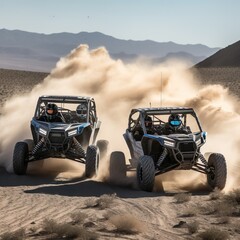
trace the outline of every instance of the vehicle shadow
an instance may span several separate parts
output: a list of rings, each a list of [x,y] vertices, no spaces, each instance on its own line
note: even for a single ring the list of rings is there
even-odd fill
[[[94,180],[95,179],[87,179],[83,176],[78,177],[71,179],[59,180],[55,178],[59,173],[54,174],[50,175],[42,175],[32,174],[24,175],[20,176],[6,172],[4,169],[0,168],[0,187],[27,186],[33,187],[33,189],[22,190],[24,193],[31,194],[39,194],[56,195],[74,197],[99,197],[104,194],[115,194],[119,197],[124,198],[133,198],[150,197],[173,196],[179,193],[178,191],[166,191],[157,189],[156,191],[152,192],[148,192],[142,191],[137,188],[135,183],[133,177],[128,177],[123,181],[114,182]],[[209,195],[209,190],[204,186],[198,189],[192,190],[184,190],[184,192],[187,192],[193,195]]]
[[[125,183],[116,183],[98,181],[93,179],[85,179],[76,181],[66,182],[65,183],[46,186],[40,186],[34,189],[30,190],[26,190],[23,192],[32,194],[37,193],[55,195],[81,197],[99,197],[104,194],[115,194],[119,197],[124,198],[134,198],[151,197],[151,198],[164,196],[171,197],[181,192],[178,191],[164,191],[164,189],[157,191],[150,192],[142,191],[136,187],[134,183],[131,180],[131,178],[127,178]],[[183,191],[189,193],[194,196],[198,196],[209,195],[209,189],[205,185],[195,190]]]
[[[4,168],[0,168],[0,187],[29,186],[37,186],[45,184],[55,184],[55,185],[63,183],[63,181],[56,178],[58,176],[59,172],[57,172],[49,174],[43,174],[29,173],[26,175],[16,175],[12,173],[7,172]],[[80,181],[86,178],[82,176],[80,176],[80,177],[72,179],[67,180],[68,183],[73,182]]]
[[[100,182],[89,179],[91,180],[80,181],[73,183],[67,183],[60,185],[39,187],[35,189],[23,191],[26,193],[37,193],[55,195],[67,196],[71,197],[72,196],[77,197],[75,196],[84,197],[99,197],[104,194],[115,194],[119,197],[124,198],[132,198],[149,197],[153,197],[166,196],[166,193],[162,192],[146,192],[135,189],[130,186],[119,186],[104,182]]]

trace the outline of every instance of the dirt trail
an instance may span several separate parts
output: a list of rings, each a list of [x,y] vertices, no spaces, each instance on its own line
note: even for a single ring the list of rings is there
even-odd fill
[[[2,217],[0,219],[0,234],[9,231],[14,231],[22,227],[29,230],[34,227],[40,229],[43,221],[47,218],[53,219],[59,222],[65,222],[70,221],[71,213],[79,211],[87,213],[90,219],[98,226],[96,230],[100,227],[105,227],[106,233],[101,235],[100,239],[110,239],[115,238],[115,233],[110,233],[107,230],[112,228],[111,224],[106,221],[103,225],[102,220],[104,213],[111,211],[116,215],[129,213],[142,221],[144,226],[147,226],[147,230],[137,236],[138,239],[156,239],[160,236],[166,239],[172,239],[178,236],[178,239],[185,239],[181,236],[182,232],[172,228],[172,225],[177,223],[175,218],[177,211],[172,196],[165,196],[161,193],[148,193],[125,187],[113,185],[92,180],[80,179],[71,180],[65,177],[71,173],[61,174],[60,178],[55,179],[51,177],[37,175],[17,176],[2,171],[0,177],[0,197],[1,201],[0,208],[0,213]],[[112,208],[101,210],[91,208],[85,209],[86,201],[93,198],[97,198],[104,194],[116,194],[118,196]],[[132,235],[127,239],[136,239],[136,236]],[[120,235],[119,239],[123,239]]]
[[[27,230],[27,239],[43,239],[42,236],[31,235],[33,231],[36,233],[41,232],[43,222],[47,219],[51,219],[55,220],[59,223],[71,222],[71,214],[75,212],[80,212],[88,214],[87,221],[93,223],[93,226],[88,228],[89,231],[95,232],[99,235],[99,239],[169,239],[192,239],[192,237],[188,232],[187,226],[180,228],[174,228],[181,220],[190,223],[196,220],[201,222],[201,228],[207,228],[210,222],[214,224],[215,219],[205,215],[198,215],[194,218],[186,218],[182,217],[182,213],[192,206],[198,206],[209,201],[208,191],[193,193],[191,201],[181,204],[177,204],[174,196],[182,190],[177,192],[171,189],[172,185],[167,182],[165,191],[159,191],[150,193],[141,191],[129,185],[129,181],[134,180],[132,176],[128,178],[126,186],[101,182],[93,179],[86,179],[83,177],[84,169],[81,164],[73,164],[72,168],[57,174],[51,166],[51,159],[47,166],[48,170],[47,175],[31,167],[26,176],[18,176],[10,174],[1,168],[0,181],[0,216],[0,234],[17,230],[23,228]],[[115,228],[105,216],[110,214],[115,216],[120,215],[129,214],[141,222],[143,231],[141,233],[127,234],[116,233]],[[85,207],[92,201],[97,199],[105,194],[109,195],[116,194],[116,197],[111,205],[101,210],[95,207]],[[64,166],[64,164],[58,162],[59,166]],[[55,170],[60,170],[56,168],[57,164],[55,163]]]

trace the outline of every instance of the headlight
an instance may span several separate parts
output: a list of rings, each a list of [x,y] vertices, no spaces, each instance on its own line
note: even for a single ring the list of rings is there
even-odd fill
[[[47,131],[42,128],[39,128],[39,133],[45,136],[47,135]]]
[[[164,140],[164,145],[167,146],[171,147],[175,147],[175,142],[171,142],[171,141]]]
[[[75,129],[73,130],[68,132],[68,137],[72,136],[77,134],[77,129]]]

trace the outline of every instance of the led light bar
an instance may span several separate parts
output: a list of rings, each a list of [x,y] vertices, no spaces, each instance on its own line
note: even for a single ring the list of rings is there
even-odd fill
[[[43,134],[45,137],[47,135],[47,131],[41,128],[39,128],[39,133]]]
[[[164,140],[164,144],[165,146],[174,147],[175,145],[175,143],[170,141]]]
[[[77,134],[77,129],[75,129],[73,130],[68,132],[68,137],[72,136]]]

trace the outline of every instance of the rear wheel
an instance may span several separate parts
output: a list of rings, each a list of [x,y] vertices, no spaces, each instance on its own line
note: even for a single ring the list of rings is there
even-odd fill
[[[89,145],[91,146],[88,146],[86,154],[86,158],[85,173],[86,177],[90,178],[91,177],[95,175],[97,175],[97,173],[99,165],[99,151],[98,147],[94,145]]]
[[[138,184],[141,190],[147,191],[151,192],[153,189],[155,178],[155,168],[153,159],[149,156],[145,155],[140,157],[139,162],[137,168],[137,176]]]
[[[28,148],[28,144],[25,142],[17,142],[14,149],[13,156],[13,169],[14,173],[18,175],[22,175],[26,174],[26,172],[28,164],[28,155],[29,153]]]
[[[103,158],[107,155],[107,153],[109,142],[106,140],[98,140],[96,144],[98,146],[100,153],[100,157]]]
[[[221,190],[225,187],[227,175],[227,170],[226,161],[223,155],[218,153],[212,153],[209,157],[208,161],[208,165],[211,171],[207,174],[207,180],[212,189],[217,188]]]
[[[126,176],[126,162],[124,153],[120,151],[115,151],[111,153],[110,158],[110,164],[109,168],[110,174],[110,178],[111,180],[118,179],[120,180],[125,178]]]

